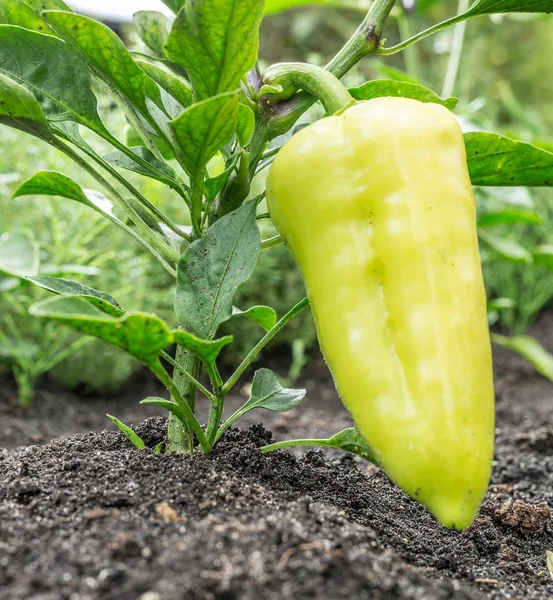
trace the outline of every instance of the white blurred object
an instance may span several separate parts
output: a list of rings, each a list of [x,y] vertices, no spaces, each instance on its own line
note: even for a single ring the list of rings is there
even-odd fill
[[[160,0],[118,0],[115,2],[112,0],[67,0],[67,4],[75,11],[95,18],[115,22],[130,22],[134,13],[140,10],[150,10],[159,11],[168,16],[174,15]]]

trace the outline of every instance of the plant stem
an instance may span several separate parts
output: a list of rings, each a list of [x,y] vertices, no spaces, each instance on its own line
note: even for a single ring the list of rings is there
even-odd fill
[[[236,370],[222,387],[221,391],[224,395],[228,394],[234,385],[260,352],[270,341],[291,319],[308,306],[309,302],[307,297],[299,302],[278,321],[275,325],[254,347],[248,354]]]
[[[442,97],[447,97],[452,96],[459,68],[467,22],[464,20],[455,25],[453,32],[451,50],[442,90]],[[459,0],[458,5],[458,14],[463,14],[469,9],[469,0]]]
[[[193,415],[195,411],[196,385],[191,379],[197,382],[196,377],[199,370],[199,360],[192,353],[182,346],[177,345],[175,357],[175,362],[177,366],[174,368],[172,381],[175,387],[184,401]],[[170,413],[169,417],[167,433],[167,450],[169,453],[174,452],[183,452],[183,446],[191,437],[190,429],[185,426],[183,432],[183,425],[180,421],[174,414]],[[177,397],[172,393],[172,400],[178,402]],[[186,375],[190,374],[191,378]]]
[[[148,365],[150,369],[166,387],[170,393],[173,401],[179,405],[186,416],[186,424],[195,434],[204,453],[208,454],[210,450],[210,446],[203,430],[196,418],[189,404],[190,394],[186,400],[180,389],[159,362],[153,365]],[[182,439],[168,441],[168,452],[170,441],[178,441],[177,447],[172,450],[179,452],[187,451],[187,448],[182,448]],[[191,363],[183,364],[183,367],[188,366],[190,371],[194,373]],[[192,394],[195,395],[195,387],[189,383],[188,384],[193,390]],[[189,388],[185,385],[183,387],[185,391]],[[191,445],[188,448],[189,451]]]
[[[338,78],[327,70],[317,66],[303,63],[279,63],[269,67],[263,74],[264,85],[283,87],[283,92],[266,92],[267,97],[277,100],[287,100],[299,89],[303,89],[322,103],[328,115],[332,115],[352,104],[353,100],[348,91]]]
[[[284,238],[280,235],[276,235],[272,237],[267,239],[266,239],[261,242],[261,249],[264,250],[278,245],[282,243],[284,243]]]
[[[210,392],[190,373],[180,364],[167,353],[163,351],[159,353],[164,359],[176,369],[186,378],[203,394],[211,401],[214,399],[214,395]],[[174,381],[175,379],[175,373],[174,375]]]

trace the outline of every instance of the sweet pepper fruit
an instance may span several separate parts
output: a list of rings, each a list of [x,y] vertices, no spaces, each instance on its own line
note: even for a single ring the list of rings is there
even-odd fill
[[[426,506],[444,526],[461,529],[472,523],[488,484],[492,462],[494,429],[494,398],[490,344],[485,295],[477,241],[474,198],[467,168],[463,137],[455,117],[444,107],[403,98],[379,98],[357,104],[338,116],[325,118],[303,129],[283,146],[270,169],[267,197],[271,216],[301,269],[316,322],[320,345],[345,406],[385,472],[399,487]]]

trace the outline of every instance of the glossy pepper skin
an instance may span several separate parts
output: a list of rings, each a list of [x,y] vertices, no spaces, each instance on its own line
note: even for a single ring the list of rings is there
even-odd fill
[[[477,243],[474,202],[462,133],[453,115],[445,107],[402,98],[378,98],[355,105],[340,115],[322,119],[299,132],[280,150],[269,173],[267,198],[272,219],[301,269],[316,323],[320,345],[345,406],[385,472],[400,488],[425,505],[445,527],[463,529],[473,521],[488,484],[492,464],[494,429],[494,394],[486,301]]]

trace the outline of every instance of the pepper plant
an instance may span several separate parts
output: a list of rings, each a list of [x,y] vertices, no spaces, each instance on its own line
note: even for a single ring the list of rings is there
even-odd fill
[[[251,194],[252,178],[270,165],[279,150],[283,134],[290,135],[302,114],[319,100],[329,115],[360,101],[383,96],[401,96],[455,108],[456,98],[443,98],[416,84],[374,80],[349,91],[338,81],[367,54],[391,55],[432,34],[473,17],[506,12],[552,12],[553,0],[477,0],[465,12],[389,48],[381,34],[396,0],[375,0],[358,29],[325,68],[290,62],[273,65],[261,72],[258,61],[258,31],[264,12],[264,0],[163,0],[175,15],[172,20],[157,12],[141,11],[134,18],[146,50],[132,53],[109,28],[92,19],[75,13],[61,0],[0,0],[0,122],[43,140],[68,156],[97,182],[98,190],[83,189],[63,173],[42,170],[20,185],[14,196],[42,194],[62,197],[95,210],[129,235],[129,243],[143,245],[175,280],[175,320],[169,324],[153,314],[127,311],[108,293],[68,279],[46,276],[31,276],[26,279],[56,295],[31,306],[31,315],[62,322],[81,332],[119,346],[142,362],[166,387],[170,398],[148,398],[141,401],[169,410],[166,452],[191,452],[197,445],[208,454],[229,426],[249,410],[260,408],[281,411],[297,406],[306,390],[283,389],[270,369],[259,369],[253,376],[250,399],[235,413],[222,423],[223,401],[268,342],[296,315],[309,305],[306,297],[279,319],[270,306],[235,307],[232,299],[238,287],[251,276],[259,253],[283,241],[279,236],[261,240],[258,221],[270,217],[260,206],[265,194]],[[486,133],[469,133],[465,137],[470,177],[474,185],[551,185],[553,181],[553,154],[529,144]],[[219,354],[234,339],[217,335],[220,324],[232,318],[249,318],[266,332],[225,382],[216,367]],[[127,172],[156,180],[183,200],[178,214],[171,214],[136,190]],[[264,451],[295,444],[314,444],[344,448],[371,459],[370,450],[352,427],[327,440],[293,440],[264,447]],[[110,131],[99,117],[95,92],[100,89],[108,93],[129,122],[128,132]],[[195,414],[197,395],[212,406],[206,428],[202,427]],[[113,146],[112,152],[102,156],[93,148],[96,136]],[[145,445],[128,427],[111,417],[138,448]],[[3,275],[25,277],[17,270],[1,264]],[[175,357],[165,350],[176,344]]]

